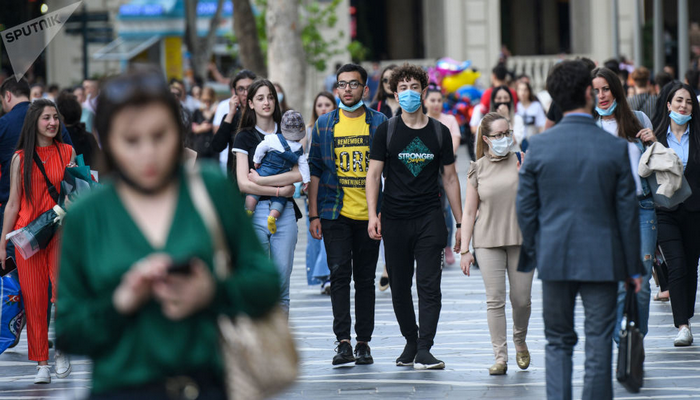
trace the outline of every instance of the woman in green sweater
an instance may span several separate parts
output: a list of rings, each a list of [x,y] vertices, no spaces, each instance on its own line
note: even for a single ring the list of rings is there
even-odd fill
[[[96,112],[96,128],[100,135],[107,165],[114,179],[73,204],[65,219],[60,268],[56,323],[57,345],[67,353],[88,355],[93,361],[93,399],[125,398],[153,400],[170,397],[174,392],[197,390],[199,398],[224,399],[223,373],[216,321],[218,315],[244,313],[254,317],[262,315],[275,305],[279,296],[279,277],[272,262],[264,253],[247,217],[237,188],[214,166],[201,165],[201,175],[221,221],[230,251],[234,273],[224,281],[217,280],[213,273],[213,247],[209,234],[189,195],[186,175],[182,162],[182,134],[179,109],[161,74],[136,73],[113,78],[103,86]],[[168,273],[168,267],[185,263],[190,269],[184,273]]]

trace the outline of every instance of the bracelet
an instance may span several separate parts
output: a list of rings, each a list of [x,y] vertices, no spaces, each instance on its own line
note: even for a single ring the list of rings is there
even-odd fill
[[[460,255],[464,255],[470,252],[469,250],[464,251],[466,252],[461,252]]]
[[[311,216],[307,219],[309,219],[309,222],[311,222],[315,220],[321,218],[318,216]]]
[[[276,196],[277,197],[279,197],[279,193],[280,187],[277,187]]]
[[[456,226],[456,228],[461,228],[461,223],[457,223]]]

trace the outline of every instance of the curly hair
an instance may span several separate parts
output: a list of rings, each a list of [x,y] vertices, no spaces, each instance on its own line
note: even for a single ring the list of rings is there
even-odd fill
[[[396,93],[399,82],[407,81],[414,79],[421,83],[421,91],[428,86],[428,77],[425,71],[420,67],[416,65],[406,63],[394,70],[390,82],[390,87],[392,92]]]

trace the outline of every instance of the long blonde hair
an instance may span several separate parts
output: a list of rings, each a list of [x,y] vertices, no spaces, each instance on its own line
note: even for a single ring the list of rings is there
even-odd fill
[[[486,135],[486,136],[490,135],[492,131],[491,127],[492,123],[496,121],[501,119],[505,120],[506,118],[499,114],[495,112],[489,112],[483,117],[477,130],[476,139],[476,146],[475,155],[477,160],[481,158],[485,155],[485,151],[488,146],[483,140],[483,136]]]

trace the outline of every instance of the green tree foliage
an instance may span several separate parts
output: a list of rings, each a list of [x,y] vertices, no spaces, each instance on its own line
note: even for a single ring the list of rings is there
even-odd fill
[[[339,44],[340,39],[344,37],[345,33],[341,31],[334,37],[327,37],[322,34],[322,30],[334,27],[338,20],[336,13],[341,0],[333,0],[328,3],[322,5],[317,1],[311,1],[303,6],[303,10],[300,14],[301,34],[302,45],[305,53],[307,63],[319,71],[325,71],[327,67],[327,60],[343,52]],[[267,5],[267,0],[254,0],[255,7],[258,12],[255,16],[259,42],[263,55],[267,54],[267,38],[265,20]],[[367,54],[367,48],[357,41],[352,41],[345,50],[349,51],[353,61],[360,61],[365,59]],[[237,47],[232,45],[232,56],[237,57]],[[233,44],[237,42],[235,35],[231,35],[230,39]]]

